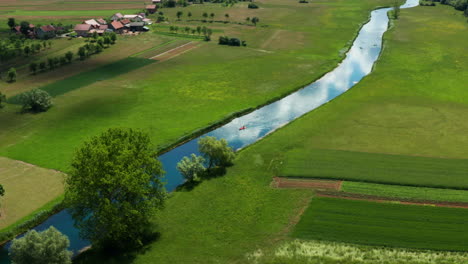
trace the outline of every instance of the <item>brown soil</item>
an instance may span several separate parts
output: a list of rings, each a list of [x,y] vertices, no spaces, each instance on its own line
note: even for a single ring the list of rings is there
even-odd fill
[[[386,203],[390,202],[394,202],[407,205],[421,205],[441,207],[457,208],[461,208],[468,209],[468,203],[456,202],[440,202],[436,201],[414,200],[400,200],[393,198],[382,197],[376,196],[367,195],[341,192],[320,191],[316,193],[316,195],[322,197],[338,198],[352,200],[356,200],[377,202]]]
[[[161,62],[168,60],[182,54],[187,52],[193,49],[198,47],[197,42],[190,42],[170,50],[157,55],[150,58],[158,61]]]
[[[286,178],[284,177],[274,177],[272,185],[277,188],[291,188],[306,189],[329,190],[334,190],[338,191],[341,189],[342,181],[323,180],[309,179]]]

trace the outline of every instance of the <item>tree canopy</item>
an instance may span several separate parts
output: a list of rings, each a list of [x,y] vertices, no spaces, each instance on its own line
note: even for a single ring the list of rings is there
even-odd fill
[[[72,263],[71,260],[72,252],[67,250],[69,246],[69,239],[52,226],[43,232],[38,232],[35,230],[28,231],[24,237],[18,239],[14,239],[11,246],[9,254],[13,264],[41,264],[45,263],[52,264],[67,264]]]
[[[203,157],[193,154],[192,153],[190,157],[183,157],[183,159],[177,164],[177,168],[187,181],[192,181],[197,180],[206,169],[204,165],[205,160]]]
[[[76,153],[72,162],[72,169],[66,181],[67,185],[65,197],[76,226],[80,229],[80,235],[93,243],[93,247],[102,248],[113,248],[136,247],[142,245],[143,239],[151,225],[151,217],[163,206],[166,195],[161,178],[164,173],[161,164],[157,159],[157,153],[151,145],[148,134],[130,129],[117,129],[110,129],[86,142]]]
[[[217,140],[215,137],[208,136],[202,138],[198,141],[198,145],[200,153],[202,153],[203,157],[208,160],[208,168],[211,168],[215,166],[222,166],[222,167],[231,165],[235,157],[235,154],[233,150],[228,144],[228,142],[224,139]]]
[[[24,93],[20,95],[20,100],[23,106],[23,111],[42,112],[47,111],[52,105],[52,101],[50,95],[45,91],[37,88],[30,91]]]

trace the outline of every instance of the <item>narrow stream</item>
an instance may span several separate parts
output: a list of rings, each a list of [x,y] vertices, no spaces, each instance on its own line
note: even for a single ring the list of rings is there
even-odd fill
[[[240,149],[253,143],[284,125],[333,99],[355,85],[364,77],[370,73],[374,64],[378,58],[382,47],[382,37],[388,28],[388,21],[387,12],[392,8],[383,8],[372,11],[370,21],[363,26],[344,60],[333,70],[315,82],[280,100],[265,106],[251,113],[235,119],[225,125],[202,136],[214,136],[218,138],[225,138],[234,149]],[[198,154],[197,143],[199,137],[188,142],[158,157],[166,170],[166,189],[171,192],[179,185],[183,183],[184,179],[176,169],[176,165],[184,156],[188,156],[193,153]],[[77,229],[73,227],[73,221],[70,215],[64,210],[52,216],[34,229],[41,231],[53,226],[69,237],[71,243],[70,248],[74,253],[89,245],[89,241],[80,238]],[[11,263],[8,257],[9,244],[6,244],[0,253],[0,264]],[[420,0],[408,0],[400,8],[410,8],[418,5]],[[244,130],[238,129],[245,126]]]

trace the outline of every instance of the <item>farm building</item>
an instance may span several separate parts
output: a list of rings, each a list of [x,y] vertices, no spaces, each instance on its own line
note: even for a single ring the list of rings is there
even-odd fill
[[[143,22],[131,22],[129,25],[131,31],[135,32],[136,31],[143,31],[144,29],[145,23]]]
[[[44,25],[46,26],[42,26],[36,29],[36,33],[37,37],[41,39],[45,39],[54,38],[56,35],[56,29],[54,26],[50,25]]]
[[[117,21],[113,21],[109,26],[109,28],[114,30],[117,33],[122,33],[123,29],[124,29],[124,25],[121,22]]]
[[[100,18],[95,20],[101,25],[107,25],[107,23],[104,19]]]
[[[91,31],[92,26],[88,24],[77,24],[74,29],[78,36],[86,37],[89,33],[90,29]]]
[[[124,15],[124,19],[127,19],[134,22],[142,22],[143,18],[142,16],[138,15]]]
[[[157,10],[157,6],[155,5],[147,5],[146,8],[147,12],[151,14],[154,14]]]
[[[89,19],[91,20],[87,20],[83,22],[83,24],[87,24],[92,26],[93,27],[99,27],[100,24],[94,19]]]
[[[152,0],[152,3],[155,4],[160,4],[161,2],[161,0]]]
[[[126,25],[132,22],[128,19],[123,19],[119,21],[124,25]]]
[[[114,14],[111,18],[111,20],[116,21],[123,19],[124,16],[120,13],[118,13]]]

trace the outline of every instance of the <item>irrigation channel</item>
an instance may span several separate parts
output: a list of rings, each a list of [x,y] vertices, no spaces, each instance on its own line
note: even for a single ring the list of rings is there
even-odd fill
[[[268,134],[288,123],[324,104],[351,88],[363,78],[370,73],[381,52],[383,34],[387,31],[389,20],[387,14],[391,8],[381,8],[371,12],[371,18],[368,23],[363,26],[345,58],[336,68],[313,83],[279,100],[234,120],[202,136],[213,136],[217,138],[225,138],[234,149],[239,149],[249,145],[259,140]],[[197,143],[199,137],[175,148],[159,157],[166,172],[166,189],[170,192],[185,181],[177,170],[175,165],[184,157],[194,153],[199,155]],[[66,209],[46,219],[47,220],[33,229],[41,231],[53,226],[70,238],[70,248],[75,254],[85,247],[90,245],[89,241],[84,240],[79,237],[78,231],[73,225],[73,221]],[[11,244],[7,243],[0,253],[0,264],[11,263],[8,257],[8,249]],[[400,8],[410,8],[418,5],[420,0],[408,0]],[[245,125],[246,129],[238,130]]]

